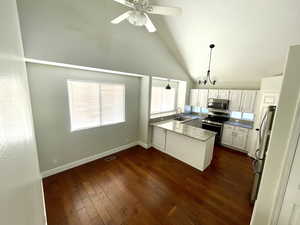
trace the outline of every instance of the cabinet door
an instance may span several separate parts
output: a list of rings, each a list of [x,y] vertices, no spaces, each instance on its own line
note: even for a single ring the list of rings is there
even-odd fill
[[[208,98],[218,98],[219,90],[217,89],[209,89],[208,96]]]
[[[242,112],[253,113],[254,111],[254,110],[256,99],[257,92],[252,90],[247,90],[249,91],[243,91],[242,93],[241,110]]]
[[[233,136],[232,137],[233,132],[232,134],[233,130],[233,126],[228,125],[224,125],[222,135],[222,141],[221,139],[222,144],[229,145],[227,146],[232,146]]]
[[[199,92],[198,90],[200,89],[191,89],[190,92],[190,105],[194,106],[198,106],[198,98]]]
[[[230,90],[229,97],[229,110],[232,111],[240,111],[241,101],[242,95],[242,91],[240,90]]]
[[[207,108],[208,91],[208,89],[199,89],[199,106],[203,108]]]
[[[159,150],[165,152],[165,146],[166,134],[166,130],[163,129],[158,127],[153,127],[152,140],[152,145]]]
[[[218,97],[220,99],[224,99],[228,100],[229,98],[229,90],[219,90]]]
[[[233,132],[233,141],[232,146],[236,147],[237,148],[242,150],[246,150],[247,144],[247,142],[248,130],[245,128],[236,127],[234,131]]]

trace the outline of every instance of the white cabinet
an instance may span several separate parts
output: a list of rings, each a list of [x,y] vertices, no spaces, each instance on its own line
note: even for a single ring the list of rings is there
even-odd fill
[[[229,101],[229,110],[232,111],[237,111],[242,112],[253,113],[255,109],[255,105],[256,101],[257,91],[251,90],[244,90],[246,91],[239,90],[217,89],[191,89],[190,94],[190,105],[195,106],[197,106],[205,108],[207,107],[207,102],[208,98],[224,99],[228,99]]]
[[[190,105],[194,106],[198,106],[199,93],[199,89],[191,89],[190,92]]]
[[[248,129],[239,127],[234,127],[233,133],[233,137],[232,146],[237,148],[239,149],[246,150],[247,146],[247,143]]]
[[[218,96],[219,99],[224,99],[228,100],[229,98],[229,90],[221,89],[219,89]]]
[[[240,111],[243,112],[252,113],[254,112],[256,99],[257,92],[252,90],[246,90],[248,91],[243,91],[242,94],[241,106]]]
[[[165,146],[166,142],[165,144],[166,138],[166,130],[163,129],[158,127],[153,127],[152,140],[152,145],[157,149],[161,151],[165,152]]]
[[[233,136],[232,134],[233,130],[233,126],[225,125],[224,124],[222,135],[222,141],[221,139],[222,144],[226,145],[231,146],[233,141]]]
[[[208,94],[208,98],[218,98],[219,92],[219,90],[217,89],[209,89]]]
[[[241,150],[246,151],[247,147],[247,141],[248,133],[248,129],[235,126],[230,126],[232,125],[225,124],[223,128],[222,140],[222,144],[236,148]]]
[[[199,106],[203,108],[207,108],[208,91],[208,89],[199,89],[199,96],[198,98]]]
[[[229,110],[232,111],[240,111],[241,102],[242,96],[242,91],[240,90],[230,90],[229,97]]]

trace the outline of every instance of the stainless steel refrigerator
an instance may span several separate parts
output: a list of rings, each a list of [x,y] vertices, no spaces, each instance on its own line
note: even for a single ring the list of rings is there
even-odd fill
[[[270,137],[276,108],[276,106],[268,106],[268,108],[265,114],[264,115],[259,128],[257,129],[258,133],[258,148],[255,154],[255,160],[253,161],[254,179],[252,188],[251,199],[251,203],[254,203],[257,198],[258,193],[264,166],[266,157],[266,153],[268,150]]]

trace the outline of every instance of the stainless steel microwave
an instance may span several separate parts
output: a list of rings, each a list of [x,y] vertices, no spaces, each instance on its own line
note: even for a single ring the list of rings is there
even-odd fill
[[[210,109],[227,110],[228,110],[229,106],[229,100],[224,99],[220,99],[210,98],[208,99],[208,103],[207,107]]]

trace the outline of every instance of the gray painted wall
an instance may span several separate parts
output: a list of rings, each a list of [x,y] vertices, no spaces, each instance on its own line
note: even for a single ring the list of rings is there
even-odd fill
[[[127,8],[111,0],[89,0],[85,1],[79,0],[45,0],[41,1],[31,0],[18,0],[18,4],[21,20],[21,27],[26,57],[50,61],[119,71],[136,73],[146,75],[169,77],[181,80],[190,80],[189,76],[169,50],[160,39],[157,33],[150,33],[143,27],[135,27],[125,21],[117,25],[112,25],[109,21],[127,11]],[[161,19],[161,16],[153,15],[154,18]]]
[[[94,72],[72,69],[43,65],[27,63],[27,67],[32,100],[34,120],[37,140],[41,171],[45,171],[72,162],[109,150],[116,147],[130,143],[138,140],[140,78]],[[72,79],[122,83],[126,84],[126,122],[119,124],[89,129],[80,131],[70,132],[70,126],[69,109],[67,91],[67,79]]]

